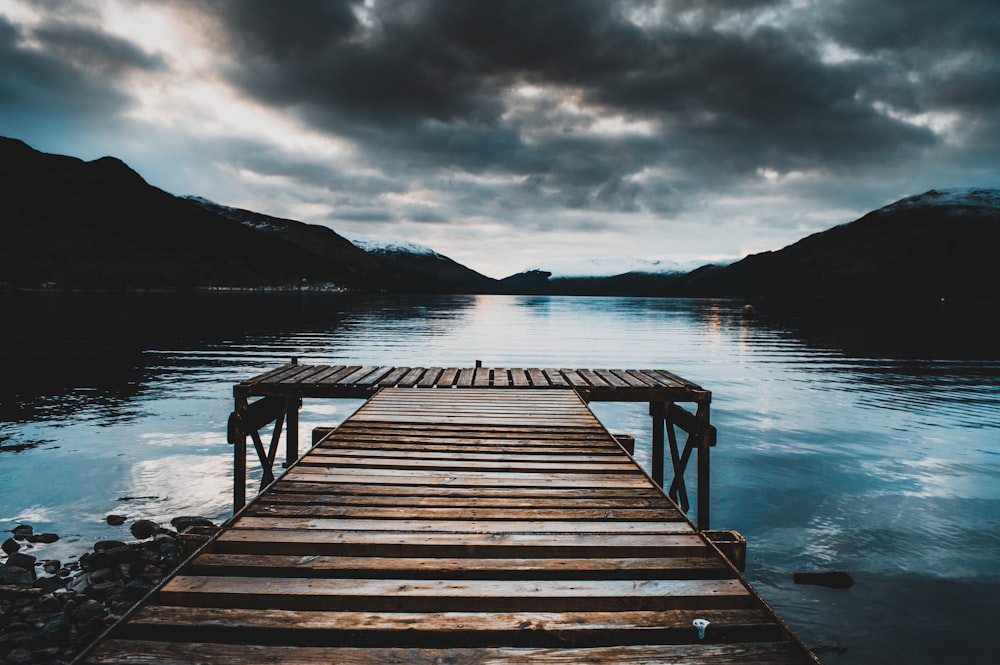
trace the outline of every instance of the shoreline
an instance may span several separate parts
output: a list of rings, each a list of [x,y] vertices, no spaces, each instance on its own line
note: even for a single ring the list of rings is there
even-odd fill
[[[172,519],[170,529],[146,519],[133,520],[130,529],[135,541],[104,540],[97,542],[75,561],[66,563],[52,559],[41,559],[30,553],[36,544],[49,544],[60,539],[56,534],[34,534],[31,524],[20,524],[11,530],[11,537],[4,540],[2,546],[6,559],[0,567],[0,663],[18,665],[31,663],[62,665],[69,662],[153,589],[220,527],[204,517],[183,516]],[[109,514],[108,524],[123,525],[126,519]]]

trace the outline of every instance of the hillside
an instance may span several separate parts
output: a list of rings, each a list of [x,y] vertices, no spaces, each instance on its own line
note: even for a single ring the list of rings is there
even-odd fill
[[[689,273],[678,287],[678,294],[697,296],[739,296],[744,297],[781,295],[812,296],[954,298],[997,298],[1000,281],[997,254],[1000,244],[1000,189],[959,189],[929,192],[900,201],[870,213],[857,220],[805,238],[781,250],[751,255],[729,266]]]
[[[425,266],[417,268],[400,259],[369,254],[328,228],[221,206],[202,199],[177,197],[152,186],[120,160],[110,157],[87,162],[71,157],[40,153],[20,141],[0,137],[0,178],[5,190],[0,218],[0,283],[15,287],[36,287],[44,284],[66,288],[101,289],[277,286],[328,283],[360,289],[407,291],[463,291],[487,289],[493,281],[466,268],[467,273],[454,269],[455,263],[440,257],[448,269],[437,276]]]
[[[303,279],[314,281],[352,281],[350,264],[331,264],[289,242],[271,238],[241,224],[209,212],[190,202],[151,186],[120,160],[108,157],[89,162],[70,157],[39,153],[20,141],[0,137],[0,179],[6,190],[0,222],[0,280],[21,287],[48,282],[68,287],[87,288],[166,287],[181,288],[206,285],[243,286],[298,283]]]

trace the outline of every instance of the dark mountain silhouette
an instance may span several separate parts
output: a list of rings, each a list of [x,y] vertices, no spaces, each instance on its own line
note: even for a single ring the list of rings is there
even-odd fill
[[[751,255],[727,267],[703,269],[686,275],[676,289],[679,294],[702,296],[843,296],[857,298],[908,297],[996,299],[1000,293],[1000,270],[996,256],[1000,247],[1000,189],[958,189],[929,192],[902,200],[868,214],[858,220],[807,237],[780,250]]]
[[[240,223],[267,235],[287,241],[317,255],[333,264],[341,265],[351,273],[353,279],[371,287],[379,287],[399,292],[414,292],[488,293],[497,291],[496,281],[435,252],[395,250],[383,248],[365,249],[358,246],[327,227],[278,218],[247,210],[224,206],[200,197],[185,197],[205,210]]]
[[[780,250],[752,255],[728,266],[704,266],[688,273],[628,273],[611,277],[552,278],[546,271],[529,271],[497,282],[430,250],[386,247],[365,251],[328,228],[224,206],[197,197],[179,198],[152,186],[120,160],[108,156],[91,162],[38,152],[20,141],[0,137],[0,286],[33,287],[46,284],[85,289],[243,287],[331,283],[359,289],[404,292],[443,292],[671,296],[814,296],[997,299],[1000,292],[1000,270],[996,256],[1000,243],[1000,189],[933,190],[879,209],[857,220],[810,236]]]
[[[623,295],[693,297],[819,296],[865,298],[905,297],[922,298],[995,299],[1000,298],[1000,269],[996,255],[1000,249],[1000,189],[957,189],[929,192],[900,201],[870,213],[860,219],[805,238],[780,250],[751,255],[728,266],[707,265],[685,274],[628,273],[605,278],[552,278],[548,272],[535,270],[504,278],[501,283],[506,292],[530,294],[550,294]]]
[[[120,160],[108,156],[88,163],[72,157],[41,153],[16,140],[0,137],[0,180],[4,188],[0,204],[0,282],[19,287],[34,287],[47,283],[69,288],[100,289],[147,288],[186,288],[202,286],[252,287],[330,283],[361,289],[462,292],[486,290],[494,281],[471,270],[454,270],[455,262],[442,258],[448,269],[437,275],[390,257],[370,255],[329,229],[220,206],[200,200],[177,197],[152,186]]]

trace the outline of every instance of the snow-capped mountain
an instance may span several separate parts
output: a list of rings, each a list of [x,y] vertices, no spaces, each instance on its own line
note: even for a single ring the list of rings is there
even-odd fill
[[[442,256],[432,249],[426,246],[411,242],[385,239],[372,236],[360,235],[345,235],[355,246],[370,253],[379,254],[410,254],[419,255]]]
[[[992,188],[950,188],[946,189],[933,189],[921,194],[905,198],[883,208],[884,211],[910,209],[922,207],[948,207],[958,214],[964,209],[1000,210],[1000,189]]]
[[[662,259],[648,259],[632,257],[622,258],[596,258],[580,260],[560,259],[546,260],[544,264],[530,267],[526,271],[543,271],[551,274],[552,279],[588,277],[608,277],[626,274],[639,274],[660,275],[686,273],[710,261],[703,260],[681,262]]]

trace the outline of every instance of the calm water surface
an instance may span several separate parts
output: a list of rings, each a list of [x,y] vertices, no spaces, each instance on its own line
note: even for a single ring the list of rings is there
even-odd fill
[[[0,294],[4,315],[0,340],[0,530],[24,521],[62,536],[58,543],[34,548],[39,558],[73,559],[98,539],[128,539],[127,527],[109,527],[104,518],[111,513],[166,521],[180,514],[202,514],[222,521],[231,513],[231,450],[224,437],[233,384],[296,356],[308,363],[435,365],[539,366],[667,368],[711,390],[719,443],[712,456],[713,527],[738,529],[749,539],[748,579],[827,663],[991,663],[1000,590],[1000,350],[994,342],[996,313],[971,307],[757,303],[758,318],[744,321],[737,301],[471,296],[413,298],[286,294],[122,295]],[[645,405],[595,403],[592,408],[611,430],[635,435],[639,460],[648,465],[649,423]],[[313,426],[337,424],[360,402],[306,400],[301,419],[304,439]],[[794,570],[846,569],[858,583],[848,591],[793,585]]]

